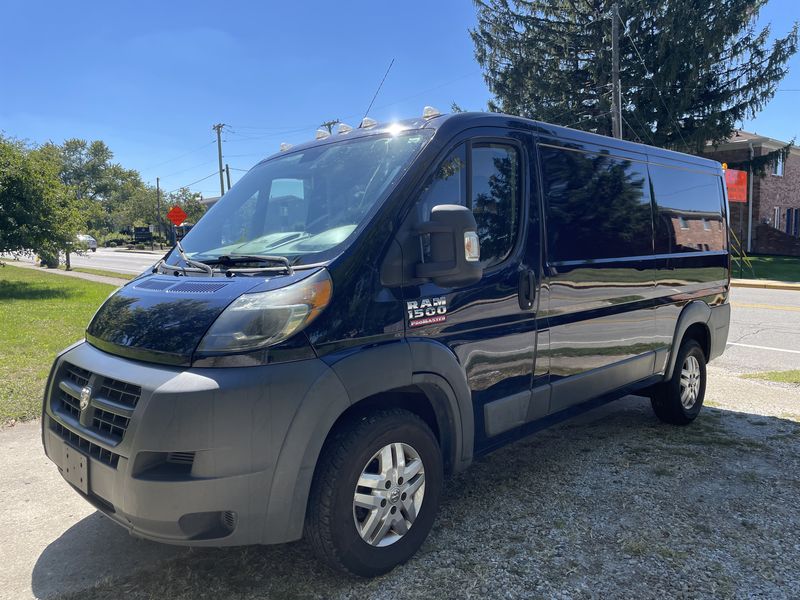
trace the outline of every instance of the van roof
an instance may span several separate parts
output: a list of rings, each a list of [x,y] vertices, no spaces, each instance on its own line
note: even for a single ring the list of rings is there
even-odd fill
[[[507,114],[486,112],[460,112],[441,115],[426,119],[419,118],[379,123],[367,128],[356,128],[346,133],[334,133],[328,137],[292,146],[286,153],[343,140],[388,133],[399,126],[404,130],[425,129],[432,130],[449,130],[453,133],[475,127],[506,127],[512,129],[519,129],[572,141],[602,145],[647,155],[649,159],[659,159],[679,162],[722,172],[720,163],[711,159],[630,141],[617,139],[602,135]],[[266,159],[270,158],[283,153],[275,153]]]

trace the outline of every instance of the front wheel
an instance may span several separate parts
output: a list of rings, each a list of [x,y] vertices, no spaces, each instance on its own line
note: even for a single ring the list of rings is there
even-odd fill
[[[651,392],[651,400],[653,409],[657,417],[664,422],[680,425],[691,423],[697,416],[702,408],[706,385],[706,365],[705,354],[697,341],[690,339],[683,342],[678,352],[674,370],[671,379],[654,387]]]
[[[431,528],[437,511],[443,482],[442,458],[438,442],[427,424],[414,414],[403,410],[387,410],[373,413],[345,424],[336,431],[324,446],[311,489],[305,533],[315,552],[334,568],[365,577],[379,576],[409,559],[423,543]]]

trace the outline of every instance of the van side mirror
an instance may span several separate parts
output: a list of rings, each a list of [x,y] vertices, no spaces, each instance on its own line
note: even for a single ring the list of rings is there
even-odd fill
[[[430,235],[430,262],[421,262],[416,265],[416,277],[431,280],[441,287],[461,287],[477,283],[482,278],[483,270],[480,261],[480,250],[476,222],[472,211],[461,205],[439,205],[432,208],[430,221],[419,226],[416,232],[419,236]]]

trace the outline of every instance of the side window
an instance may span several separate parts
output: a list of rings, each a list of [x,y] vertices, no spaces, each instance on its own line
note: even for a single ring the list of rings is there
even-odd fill
[[[487,267],[500,263],[509,255],[514,246],[519,225],[520,191],[520,161],[517,148],[511,146],[492,143],[490,144],[473,144],[471,158],[471,206],[476,220],[481,250],[481,262]]]
[[[555,261],[600,259],[652,255],[652,212],[645,164],[611,156],[608,152],[593,153],[540,145],[540,152],[546,200],[548,248],[551,260]]]
[[[716,175],[658,165],[650,164],[650,174],[657,208],[655,240],[655,250],[657,254],[705,251],[718,251],[725,249],[725,230],[722,226],[722,200],[720,180]]]
[[[481,261],[485,269],[502,262],[510,253],[515,243],[520,219],[521,177],[519,152],[515,146],[499,143],[476,143],[469,146],[461,144],[442,162],[421,196],[418,207],[420,221],[428,220],[433,207],[442,204],[457,204],[471,208],[476,220],[481,247]]]

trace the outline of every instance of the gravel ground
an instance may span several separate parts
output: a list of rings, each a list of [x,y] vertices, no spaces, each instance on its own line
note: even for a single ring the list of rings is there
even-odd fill
[[[103,582],[68,598],[220,598],[243,599],[268,598],[637,598],[796,598],[800,596],[800,389],[739,379],[711,366],[706,408],[693,426],[678,428],[658,423],[644,398],[629,397],[493,453],[447,482],[438,520],[430,537],[414,559],[383,577],[367,582],[332,573],[315,562],[303,542],[277,547],[197,550],[150,570]]]

